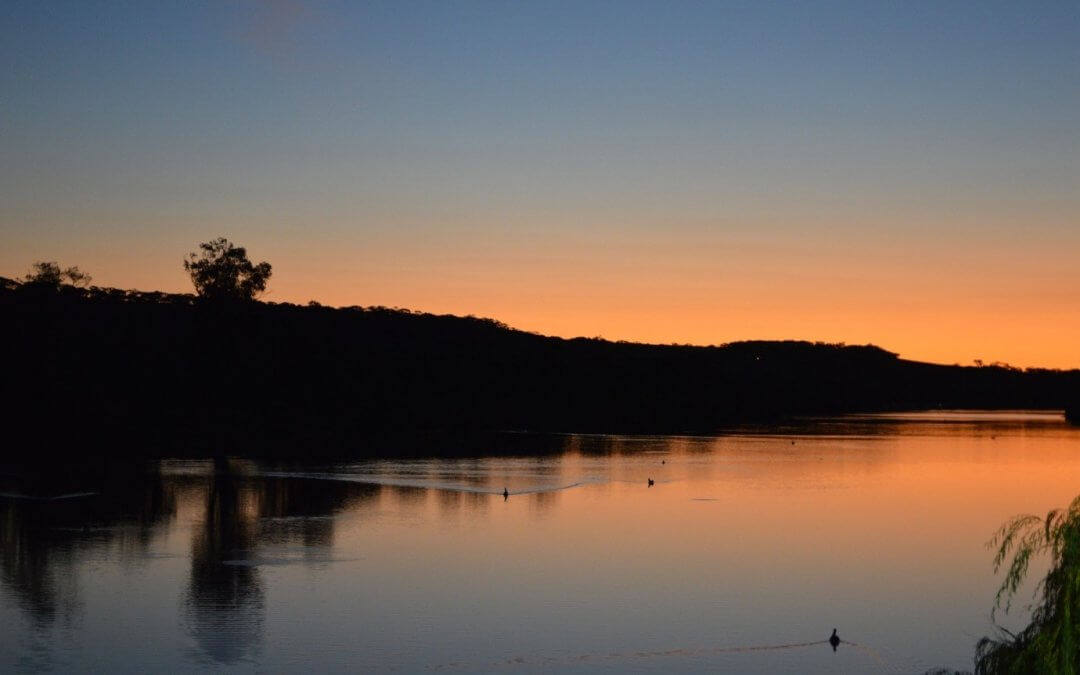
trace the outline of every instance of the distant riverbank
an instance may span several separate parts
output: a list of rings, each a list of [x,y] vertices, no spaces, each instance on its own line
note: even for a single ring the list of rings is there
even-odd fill
[[[787,341],[750,341],[714,346],[654,345],[581,338],[562,339],[518,331],[490,319],[433,315],[380,307],[334,308],[253,302],[207,303],[188,295],[123,291],[116,289],[43,288],[0,279],[0,321],[11,328],[0,336],[6,360],[3,402],[9,429],[36,452],[113,453],[239,448],[270,454],[308,452],[310,448],[347,447],[379,430],[518,430],[574,432],[705,433],[726,425],[804,415],[942,408],[1064,409],[1080,390],[1080,371],[950,366],[908,361],[879,347]]]

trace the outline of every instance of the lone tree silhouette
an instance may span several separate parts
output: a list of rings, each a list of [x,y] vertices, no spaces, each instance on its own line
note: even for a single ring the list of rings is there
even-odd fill
[[[198,294],[204,298],[218,300],[252,300],[266,289],[267,282],[271,275],[271,265],[264,261],[254,265],[248,258],[245,248],[235,246],[222,236],[212,241],[200,244],[201,251],[190,253],[183,263],[184,268],[189,274]]]
[[[56,261],[39,261],[32,264],[31,272],[24,277],[27,283],[36,284],[44,286],[59,287],[66,279],[69,284],[75,286],[88,286],[91,280],[91,276],[80,271],[77,266],[72,266],[62,270]]]

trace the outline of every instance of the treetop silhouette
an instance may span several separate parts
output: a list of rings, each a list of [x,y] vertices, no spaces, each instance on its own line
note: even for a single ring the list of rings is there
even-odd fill
[[[198,295],[207,299],[222,300],[253,300],[266,289],[267,283],[271,275],[271,265],[264,261],[254,265],[248,258],[245,248],[235,246],[222,236],[211,241],[200,244],[200,252],[191,252],[183,262],[184,269],[188,272]]]
[[[31,272],[24,277],[27,283],[45,286],[58,287],[65,282],[74,286],[88,286],[92,276],[79,270],[77,266],[72,266],[62,270],[56,261],[39,261],[32,264]]]

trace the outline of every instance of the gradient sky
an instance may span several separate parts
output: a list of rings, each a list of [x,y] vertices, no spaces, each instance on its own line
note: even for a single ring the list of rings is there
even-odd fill
[[[223,234],[275,266],[267,300],[389,306],[494,317],[520,328],[556,335],[706,344],[761,337],[876,343],[906,357],[950,363],[999,360],[1022,366],[1080,367],[1080,2],[741,2],[409,2],[229,1],[164,3],[6,0],[0,8],[0,276],[19,277],[39,258],[80,265],[100,286],[189,291],[180,260],[200,242]]]

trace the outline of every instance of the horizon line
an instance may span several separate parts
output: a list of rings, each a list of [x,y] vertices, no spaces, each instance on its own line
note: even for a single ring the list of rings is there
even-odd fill
[[[466,314],[440,313],[397,306],[377,305],[340,305],[326,304],[313,299],[306,303],[266,300],[259,297],[250,301],[268,305],[286,305],[301,308],[322,308],[336,310],[386,310],[415,315],[475,320],[491,323],[503,329],[544,338],[567,340],[594,340],[614,344],[637,345],[651,347],[676,347],[700,349],[718,349],[738,344],[753,343],[801,343],[815,346],[841,348],[871,348],[879,350],[901,361],[947,367],[974,368],[999,368],[1008,370],[1069,372],[1080,371],[1080,366],[1061,368],[1038,366],[1016,366],[1004,361],[989,361],[977,359],[970,364],[934,362],[902,357],[900,352],[896,352],[871,342],[859,344],[842,341],[835,342],[802,338],[769,339],[765,338],[746,338],[710,344],[670,342],[650,342],[606,337],[602,335],[591,336],[581,335],[559,335],[518,328],[496,318]],[[176,292],[91,285],[83,288],[70,284],[61,284],[82,291],[103,290],[121,291],[125,293],[154,293],[198,299],[198,294],[194,292]],[[0,283],[12,282],[20,286],[30,282],[0,275]],[[269,291],[262,296],[270,295]]]

